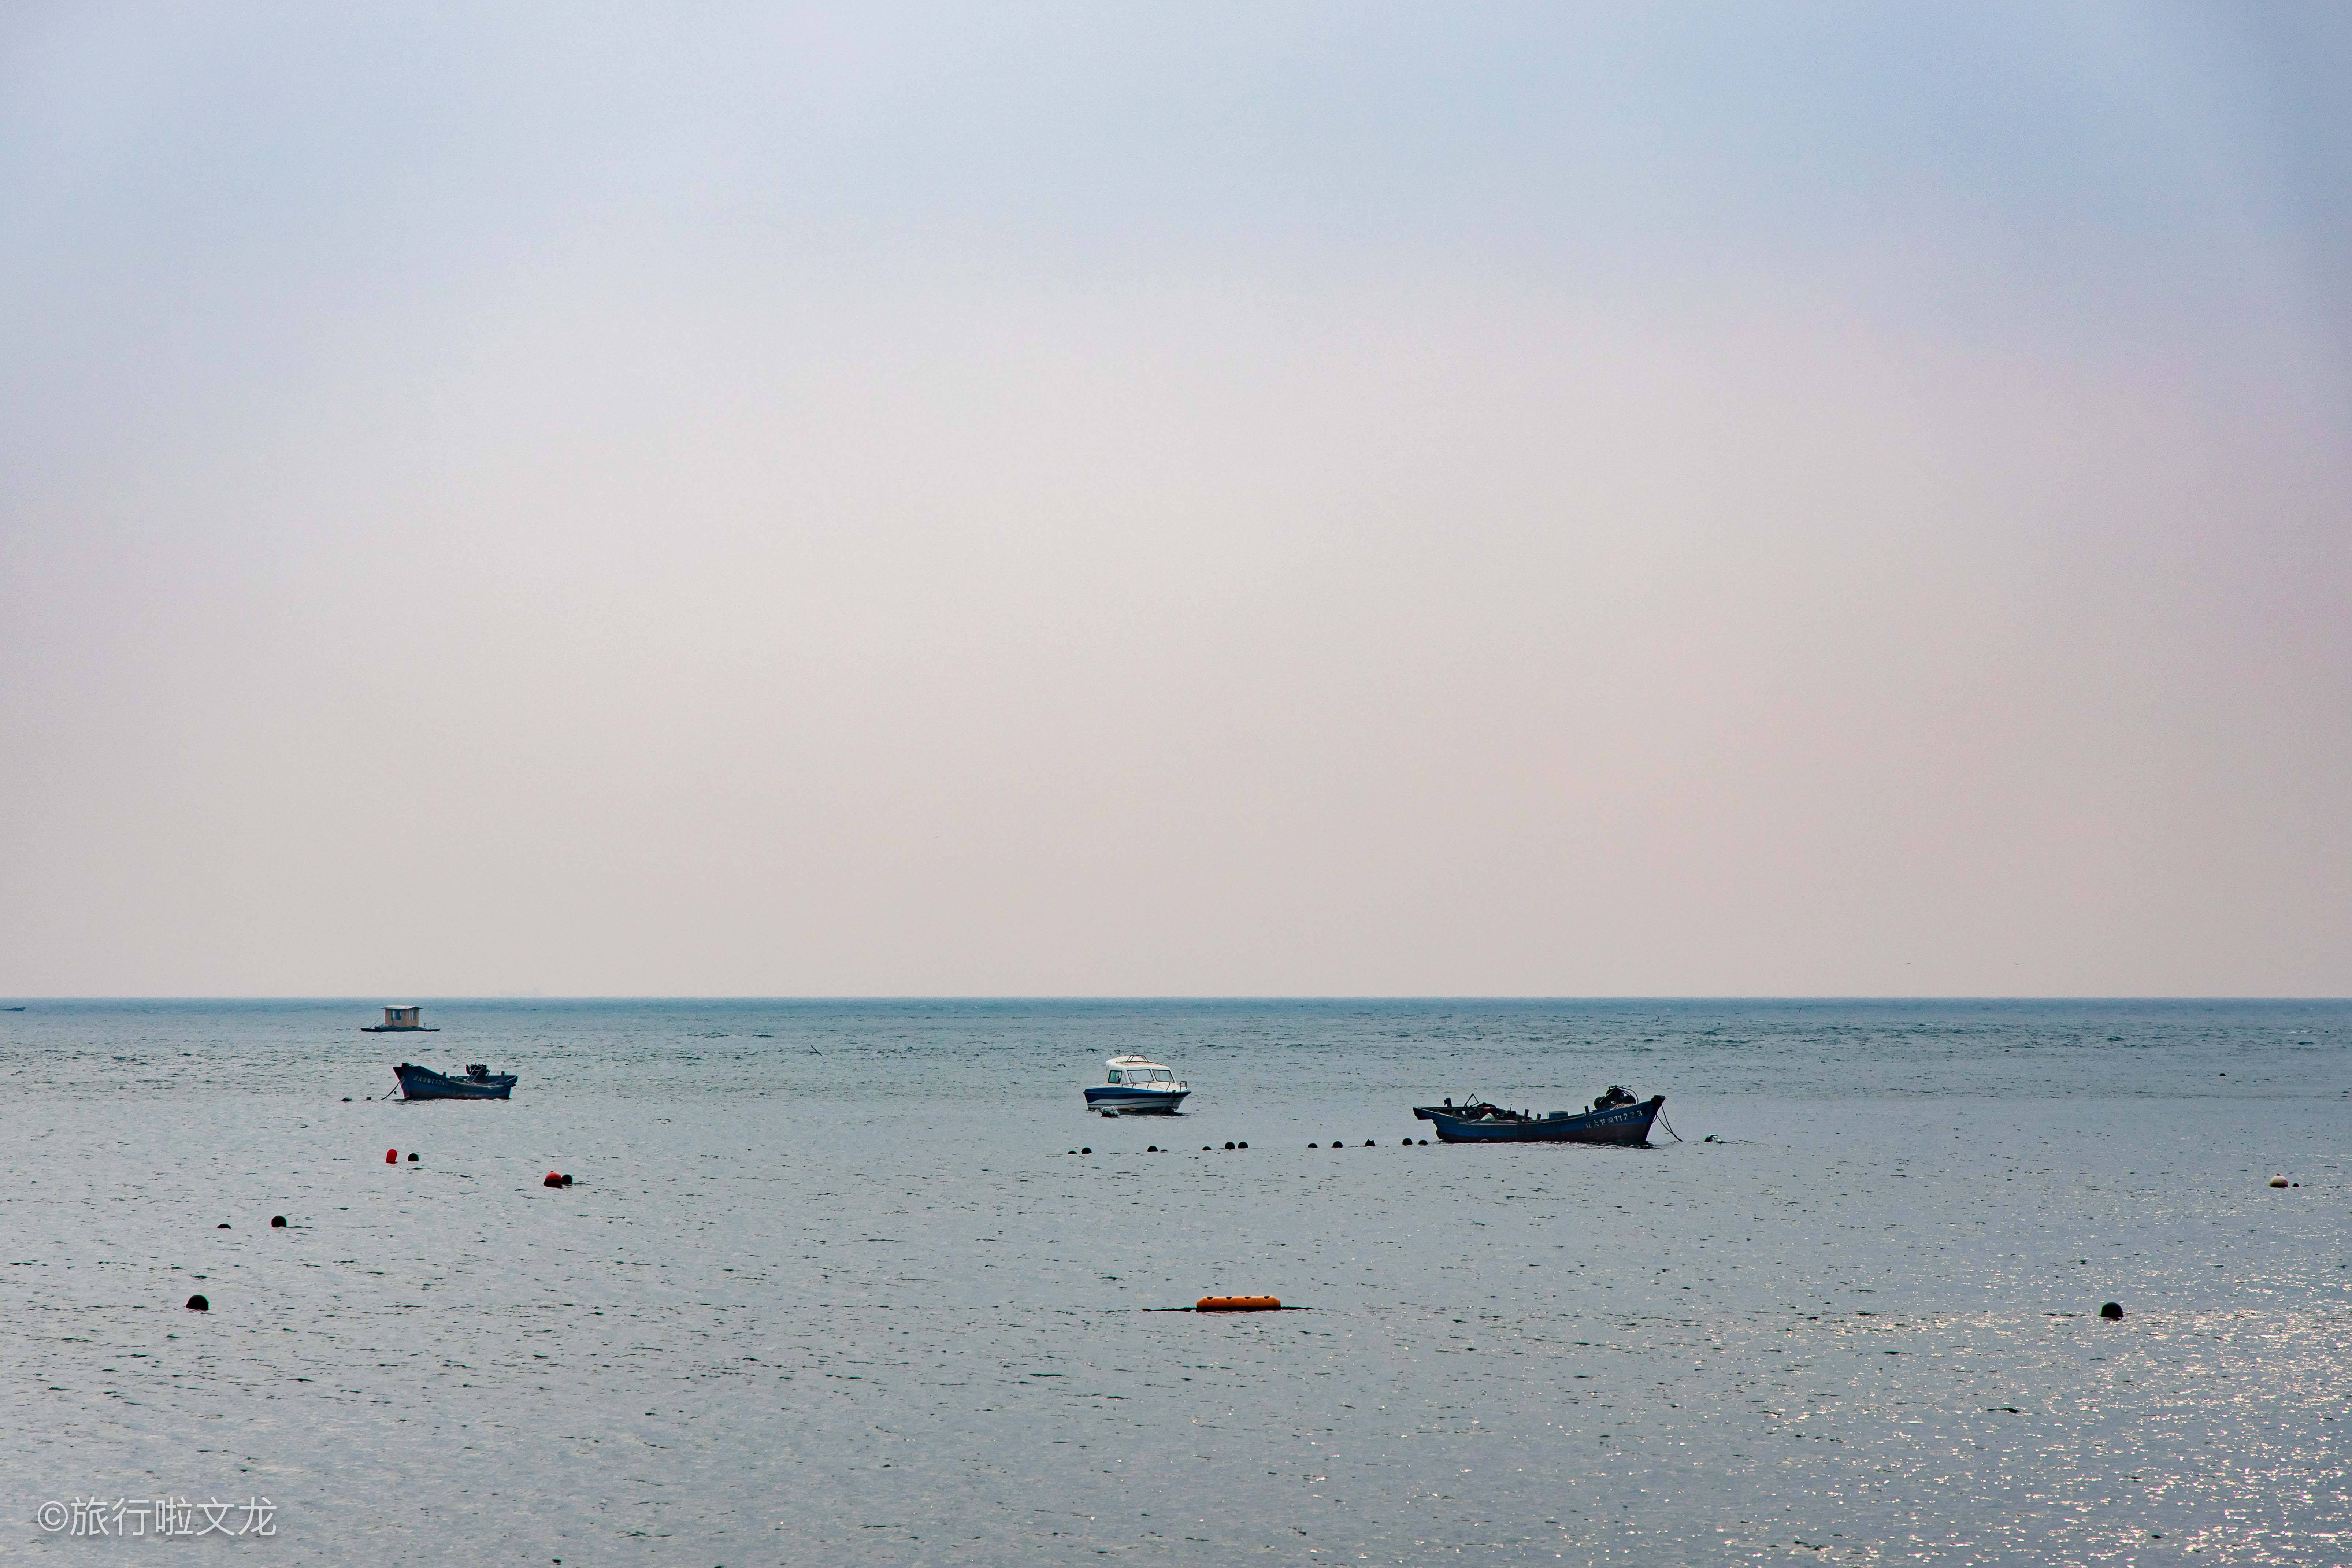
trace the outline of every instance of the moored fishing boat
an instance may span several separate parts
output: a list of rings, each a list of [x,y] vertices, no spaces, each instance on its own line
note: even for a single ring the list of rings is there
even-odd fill
[[[1431,1121],[1441,1142],[1571,1142],[1646,1146],[1649,1131],[1664,1105],[1663,1094],[1640,1101],[1618,1086],[1613,1086],[1585,1112],[1552,1111],[1542,1114],[1508,1110],[1488,1103],[1414,1107],[1415,1117]]]
[[[491,1074],[485,1064],[470,1064],[464,1077],[443,1073],[403,1061],[394,1068],[404,1100],[459,1099],[509,1099],[518,1078],[512,1074]]]

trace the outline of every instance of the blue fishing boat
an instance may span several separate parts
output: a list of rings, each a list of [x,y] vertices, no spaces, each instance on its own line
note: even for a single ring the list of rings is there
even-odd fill
[[[1551,1111],[1541,1114],[1507,1110],[1485,1101],[1414,1107],[1415,1117],[1431,1121],[1441,1142],[1569,1142],[1646,1146],[1649,1131],[1664,1103],[1663,1094],[1642,1101],[1614,1084],[1584,1112]]]
[[[1084,1094],[1088,1110],[1107,1115],[1135,1114],[1175,1114],[1190,1089],[1166,1067],[1135,1056],[1120,1056],[1107,1059],[1107,1082],[1085,1088]]]
[[[414,1100],[441,1099],[509,1099],[518,1078],[512,1074],[491,1074],[485,1064],[471,1064],[463,1077],[440,1072],[402,1061],[394,1068],[404,1100]]]

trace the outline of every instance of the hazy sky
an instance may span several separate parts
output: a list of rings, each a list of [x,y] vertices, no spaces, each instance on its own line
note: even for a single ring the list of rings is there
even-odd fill
[[[108,5],[79,0],[0,11],[0,993],[105,994],[2352,994],[2352,15],[2334,6],[1233,6]]]

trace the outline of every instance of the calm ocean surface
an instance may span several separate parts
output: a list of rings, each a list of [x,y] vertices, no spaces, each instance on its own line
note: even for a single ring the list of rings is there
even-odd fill
[[[34,1003],[0,1016],[1,1556],[68,1563],[191,1552],[305,1563],[793,1564],[1327,1562],[2337,1563],[2351,1560],[2352,1003],[495,1002],[424,1000],[437,1036],[363,1036],[381,1003]],[[1659,1150],[1404,1147],[1412,1102],[1470,1091],[1537,1110],[1576,1107],[1612,1082],[1668,1096]],[[273,1501],[275,1535],[164,1543],[45,1531],[42,1505],[89,1496]],[[1195,1089],[1181,1120],[1087,1118],[1078,1090],[1129,1049],[1174,1065]],[[381,1101],[400,1058],[520,1072],[509,1104]],[[1313,1311],[1236,1317],[1149,1312],[1213,1292],[1274,1294]]]

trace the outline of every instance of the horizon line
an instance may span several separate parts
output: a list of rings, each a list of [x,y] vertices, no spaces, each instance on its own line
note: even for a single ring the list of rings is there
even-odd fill
[[[2012,1002],[2352,1003],[2352,996],[2279,994],[2096,994],[2093,993],[1815,994],[1800,993],[1570,994],[1465,993],[1128,994],[1100,993],[703,994],[676,993],[622,994],[449,993],[410,992],[415,1005],[497,1003],[1971,1003]],[[112,1003],[302,1003],[384,1005],[379,994],[128,993],[105,994],[57,995],[16,994],[12,1005]]]

